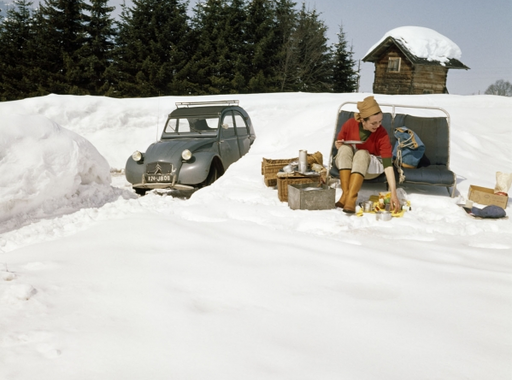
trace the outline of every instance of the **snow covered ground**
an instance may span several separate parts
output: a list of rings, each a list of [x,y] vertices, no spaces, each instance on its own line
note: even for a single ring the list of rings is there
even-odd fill
[[[419,96],[376,96],[377,102],[442,107],[451,114],[451,168],[458,176],[457,197],[450,198],[445,188],[405,187],[413,210],[389,222],[376,221],[372,216],[349,217],[339,210],[316,211],[292,210],[278,199],[276,190],[263,185],[261,158],[296,158],[300,149],[322,152],[327,165],[338,106],[345,101],[359,101],[369,94],[323,94],[291,93],[181,98],[111,99],[102,97],[48,96],[0,104],[0,379],[13,380],[265,379],[364,380],[478,379],[509,380],[512,376],[512,219],[478,220],[468,217],[459,206],[471,184],[494,188],[496,171],[512,172],[512,97],[431,95]],[[249,154],[233,165],[221,179],[186,200],[153,194],[137,198],[120,173],[128,156],[136,149],[143,150],[156,138],[175,101],[225,99],[237,98],[252,118],[258,136]],[[366,184],[359,195],[362,201],[384,188]]]

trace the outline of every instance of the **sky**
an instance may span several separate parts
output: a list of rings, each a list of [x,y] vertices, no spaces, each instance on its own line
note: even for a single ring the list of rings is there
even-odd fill
[[[440,107],[450,114],[450,169],[457,174],[457,191],[452,199],[445,187],[402,186],[412,209],[389,221],[378,221],[373,213],[350,217],[339,210],[293,210],[278,198],[278,188],[265,186],[261,172],[262,158],[280,159],[297,157],[299,150],[322,153],[324,165],[328,164],[340,104],[360,101],[366,94],[277,93],[190,97],[189,101],[237,99],[251,117],[257,137],[248,154],[232,165],[218,181],[185,199],[169,196],[166,191],[137,197],[121,173],[127,158],[137,149],[143,151],[154,141],[167,115],[182,96],[129,99],[87,96],[51,95],[0,103],[0,370],[0,379],[19,380],[167,380],[172,379],[207,380],[343,380],[429,380],[434,379],[509,380],[512,369],[512,228],[510,199],[506,208],[509,219],[473,219],[458,205],[466,203],[470,185],[495,188],[497,171],[511,174],[512,98],[488,95],[375,96],[378,103]],[[359,203],[386,190],[383,184],[364,184],[358,195]],[[332,181],[336,199],[341,193],[338,183]]]
[[[490,2],[470,0],[433,0],[429,1],[419,0],[390,0],[386,1],[364,0],[353,1],[333,0],[310,0],[305,3],[311,9],[315,9],[321,14],[320,19],[324,21],[328,28],[327,36],[332,43],[337,42],[337,34],[342,25],[348,43],[353,45],[354,59],[358,62],[365,56],[369,49],[389,31],[401,26],[419,26],[432,29],[450,39],[459,46],[462,52],[461,60],[470,70],[449,70],[447,84],[449,93],[462,95],[483,94],[487,88],[498,80],[512,81],[512,0],[494,0]],[[360,92],[372,92],[375,64],[360,62]],[[115,0],[112,5],[121,4],[123,0]],[[130,6],[131,1],[125,3]],[[193,0],[191,4],[197,3]]]

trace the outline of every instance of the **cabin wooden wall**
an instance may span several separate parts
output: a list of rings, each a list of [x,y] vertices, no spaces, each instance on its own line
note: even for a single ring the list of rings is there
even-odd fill
[[[375,63],[375,77],[373,87],[373,92],[381,94],[410,94],[412,82],[413,68],[411,63],[401,52],[396,46],[391,46]],[[397,57],[401,58],[400,72],[388,72],[388,67],[389,57]]]
[[[423,65],[415,64],[414,70],[411,94],[439,94],[446,93],[446,82],[448,69],[446,67],[439,65]]]
[[[401,51],[395,45],[391,45],[375,63],[375,77],[373,87],[373,92],[380,94],[438,94],[446,92],[446,82],[448,69],[444,66],[433,64],[419,64],[413,65]],[[390,57],[401,58],[400,72],[392,72],[388,71],[388,63]]]

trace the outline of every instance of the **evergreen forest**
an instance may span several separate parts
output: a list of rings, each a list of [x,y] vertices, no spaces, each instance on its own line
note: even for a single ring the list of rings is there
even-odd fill
[[[189,1],[175,0],[134,0],[131,7],[122,4],[120,16],[114,18],[107,0],[43,0],[36,9],[32,1],[17,0],[0,13],[0,100],[5,101],[50,94],[93,95],[116,97],[144,97],[168,95],[191,95],[290,92],[357,92],[358,77],[355,67],[352,47],[348,45],[341,25],[338,34],[338,40],[330,45],[326,36],[327,28],[316,11],[288,0],[204,0],[189,10]]]

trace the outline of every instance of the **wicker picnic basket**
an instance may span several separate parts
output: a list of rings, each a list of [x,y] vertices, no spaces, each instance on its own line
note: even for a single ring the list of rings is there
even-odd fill
[[[298,157],[293,158],[285,159],[271,159],[263,158],[262,163],[261,172],[264,177],[264,181],[266,186],[277,186],[277,173],[285,166],[293,162],[298,162]],[[322,164],[323,158],[322,154],[319,152],[317,152],[312,154],[308,154],[307,157],[308,165],[315,163]]]
[[[284,159],[271,159],[263,158],[261,171],[264,177],[264,181],[266,186],[277,186],[277,173],[285,166],[295,161],[296,163],[298,160],[298,158]]]
[[[311,183],[317,184],[321,182],[321,175],[315,175],[314,176],[308,175],[303,175],[299,173],[284,173],[282,172],[277,174],[277,179],[278,197],[280,201],[284,202],[288,202],[288,185]]]

